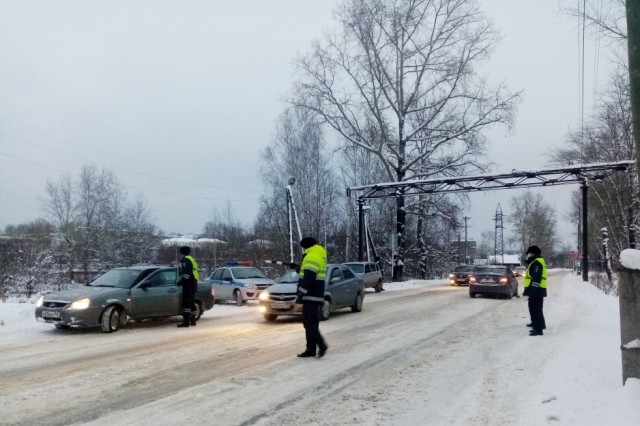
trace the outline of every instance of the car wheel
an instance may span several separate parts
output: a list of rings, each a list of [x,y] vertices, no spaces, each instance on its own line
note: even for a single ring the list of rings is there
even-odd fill
[[[363,307],[363,297],[361,293],[358,293],[358,294],[354,303],[355,304],[351,306],[351,311],[354,312],[361,312]]]
[[[378,293],[382,291],[382,280],[378,280],[375,287],[375,292]]]
[[[469,295],[471,298],[475,298],[476,294],[472,292],[470,292]]]
[[[320,321],[324,321],[328,320],[331,314],[332,309],[332,305],[331,300],[327,299],[325,299],[323,304],[321,308],[320,309]]]
[[[203,311],[202,304],[199,302],[195,302],[194,305],[195,310],[195,314],[194,316],[196,321],[198,321],[201,317],[203,313]]]
[[[278,316],[279,315],[269,314],[264,314],[263,316],[266,321],[268,321],[272,322],[276,320]]]
[[[244,302],[242,295],[242,294],[239,290],[235,290],[237,291],[234,291],[234,299],[236,303],[237,306],[242,306]]]
[[[55,323],[54,325],[56,329],[60,330],[64,330],[69,329],[72,327],[69,325],[59,323]]]
[[[103,313],[101,321],[101,328],[102,332],[106,333],[110,333],[118,330],[121,324],[121,313],[120,308],[114,305],[110,305],[112,306],[107,307]]]

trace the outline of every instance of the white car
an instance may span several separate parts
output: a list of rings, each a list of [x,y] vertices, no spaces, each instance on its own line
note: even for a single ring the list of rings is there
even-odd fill
[[[211,283],[215,292],[216,302],[223,301],[234,301],[238,306],[242,306],[247,300],[257,300],[261,292],[276,282],[267,277],[259,270],[253,266],[249,266],[251,262],[227,262],[224,267],[216,269],[204,282]]]

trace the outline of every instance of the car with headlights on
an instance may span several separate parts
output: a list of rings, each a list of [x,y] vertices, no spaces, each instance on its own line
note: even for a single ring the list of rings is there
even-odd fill
[[[102,331],[107,333],[116,331],[127,323],[129,319],[137,320],[167,317],[181,315],[182,307],[182,287],[178,285],[178,269],[174,267],[150,266],[135,266],[112,269],[84,286],[64,291],[51,293],[40,297],[36,303],[35,316],[37,320],[53,323],[57,329],[65,329],[74,326],[100,326]],[[210,284],[199,282],[195,298],[196,319],[199,319],[203,312],[212,308],[215,302],[214,292]]]
[[[510,267],[505,265],[476,265],[472,273],[469,277],[469,294],[472,298],[479,294],[501,296],[510,299],[514,296],[518,297],[518,283],[516,275]]]
[[[474,265],[469,265],[463,264],[461,265],[456,265],[453,270],[449,275],[449,281],[451,286],[460,285],[469,285],[469,276],[473,273],[474,269]]]
[[[327,320],[333,311],[345,308],[350,308],[352,312],[362,312],[365,293],[364,281],[353,272],[350,268],[343,264],[328,264],[325,282],[324,302],[321,311],[321,320]],[[275,321],[278,316],[302,316],[302,305],[297,303],[297,286],[299,275],[295,270],[291,269],[277,279],[275,284],[263,291],[259,297],[259,309],[266,321]]]
[[[268,278],[263,272],[252,266],[250,261],[229,261],[222,267],[215,270],[204,282],[209,283],[213,286],[216,296],[216,301],[231,301],[235,302],[237,306],[242,306],[247,300],[257,300],[261,292],[276,282],[272,279]]]

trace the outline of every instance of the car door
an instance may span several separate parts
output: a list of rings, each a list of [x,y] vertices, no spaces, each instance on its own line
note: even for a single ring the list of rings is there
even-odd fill
[[[355,302],[356,296],[360,290],[364,290],[363,286],[363,282],[347,267],[343,265],[339,265],[342,272],[343,278],[344,283],[343,284],[345,299],[345,306],[352,306]]]
[[[220,282],[220,290],[222,295],[222,299],[227,300],[231,300],[233,296],[233,276],[229,268],[223,268],[223,270]]]
[[[339,267],[331,267],[328,272],[328,282],[329,290],[332,296],[332,303],[334,308],[343,307],[345,304],[346,299],[344,283],[345,284],[342,273]]]
[[[219,269],[215,270],[209,278],[209,280],[214,290],[214,293],[217,300],[224,300],[224,292],[222,279],[222,275],[224,271],[224,267]]]
[[[181,293],[177,285],[177,270],[174,268],[157,270],[133,288],[131,292],[132,304],[133,309],[132,316],[135,318],[141,318],[167,316],[172,316],[178,314],[181,300]]]

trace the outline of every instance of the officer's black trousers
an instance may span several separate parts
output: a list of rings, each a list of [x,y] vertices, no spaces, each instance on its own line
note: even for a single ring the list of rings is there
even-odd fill
[[[316,354],[316,348],[326,349],[326,344],[319,330],[319,311],[322,305],[317,303],[311,302],[303,301],[302,318],[306,336],[306,353],[312,354]]]
[[[532,297],[530,296],[528,300],[528,304],[531,320],[532,325],[532,329],[537,330],[542,330],[546,328],[546,324],[543,312],[543,307],[544,297]]]
[[[183,284],[182,312],[184,322],[195,321],[195,295],[197,287],[197,283],[191,283]]]

